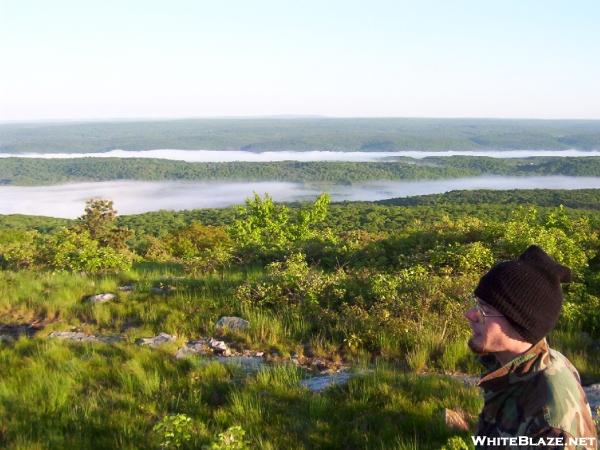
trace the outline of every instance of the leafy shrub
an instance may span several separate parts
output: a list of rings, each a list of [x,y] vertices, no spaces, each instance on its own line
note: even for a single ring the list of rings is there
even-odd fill
[[[454,436],[449,438],[445,445],[439,450],[471,450],[473,447],[468,444],[464,439],[459,436]]]
[[[35,262],[38,253],[37,242],[39,235],[37,231],[3,230],[0,233],[0,267],[10,269],[16,270],[33,266]]]
[[[461,273],[467,273],[471,272],[480,273],[490,268],[495,262],[494,257],[490,248],[480,242],[474,242],[462,245],[457,243],[450,244],[446,246],[438,246],[434,249],[429,251],[430,259],[431,263],[436,267],[442,267],[454,272]]]
[[[208,226],[195,222],[187,226],[171,233],[164,238],[165,244],[172,256],[185,260],[205,256],[207,251],[217,248],[227,249],[233,245],[230,237],[224,227]]]
[[[128,253],[122,253],[109,246],[103,246],[97,241],[92,239],[87,231],[63,228],[56,233],[46,236],[41,245],[41,263],[53,269],[87,272],[101,272],[115,270],[126,270],[132,267],[132,255]]]
[[[304,305],[311,304],[315,305],[332,306],[339,304],[345,293],[344,282],[347,275],[341,270],[334,273],[328,274],[309,267],[303,254],[296,253],[291,255],[284,262],[275,262],[268,265],[266,281],[258,283],[247,283],[241,286],[236,292],[236,297],[242,301],[246,301],[263,306],[274,307],[286,305]]]
[[[241,426],[233,426],[218,435],[218,439],[210,445],[203,448],[206,450],[245,450],[249,449],[249,441],[244,438],[246,433]]]
[[[153,427],[153,431],[158,435],[160,443],[159,444],[162,449],[178,449],[191,440],[192,436],[192,419],[184,414],[178,414],[174,415],[170,415],[165,417]]]
[[[271,258],[292,253],[298,250],[301,243],[308,240],[319,237],[318,225],[325,220],[330,199],[327,194],[320,195],[312,206],[290,210],[287,206],[277,205],[268,194],[263,198],[256,194],[253,198],[247,199],[245,207],[238,208],[238,217],[231,226],[231,234],[247,259],[261,255]]]
[[[530,245],[534,244],[539,246],[560,263],[570,267],[576,276],[581,276],[582,272],[588,265],[588,261],[596,255],[598,243],[597,233],[592,231],[588,218],[583,218],[575,220],[569,218],[562,206],[542,217],[536,208],[520,208],[514,212],[511,218],[504,226],[504,232],[500,241],[500,249],[504,257],[511,258],[521,253]]]

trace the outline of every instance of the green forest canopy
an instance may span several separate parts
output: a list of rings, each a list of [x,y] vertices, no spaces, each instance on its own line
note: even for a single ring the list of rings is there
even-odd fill
[[[317,181],[347,183],[374,180],[431,179],[451,178],[484,175],[549,175],[600,176],[600,157],[542,157],[501,159],[487,157],[453,156],[449,157],[430,157],[421,159],[401,158],[397,161],[381,162],[342,162],[338,161],[310,162],[287,161],[279,162],[241,162],[195,163],[169,160],[137,158],[82,158],[60,159],[24,158],[0,158],[0,185],[39,185],[81,181],[144,180],[175,180],[190,181],[213,180]]]
[[[163,149],[187,149],[273,151],[283,150],[376,151],[420,150],[492,150],[541,149],[554,150],[575,148],[583,150],[600,149],[600,121],[588,120],[459,119],[389,118],[265,118],[261,119],[198,119],[176,120],[50,123],[0,123],[0,153],[37,152],[101,152],[115,149],[134,150]]]

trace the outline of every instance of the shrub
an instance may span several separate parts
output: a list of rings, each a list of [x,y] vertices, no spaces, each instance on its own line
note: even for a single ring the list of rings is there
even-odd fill
[[[10,269],[16,270],[33,266],[38,252],[37,243],[39,235],[36,231],[2,230],[0,233],[0,267]]]
[[[582,272],[588,265],[588,261],[596,255],[597,251],[598,238],[597,233],[593,232],[588,219],[584,218],[576,220],[569,219],[562,205],[544,217],[540,216],[536,208],[521,208],[515,211],[509,221],[505,224],[504,231],[500,241],[500,249],[504,257],[511,258],[521,253],[530,245],[534,244],[539,246],[560,263],[570,267],[576,276],[581,276]]]
[[[232,426],[224,432],[219,434],[217,440],[210,445],[204,447],[204,450],[244,450],[249,449],[248,445],[249,441],[244,438],[246,433],[241,426]]]
[[[162,449],[178,449],[191,440],[192,436],[192,419],[184,414],[178,414],[174,415],[170,415],[165,417],[153,427],[153,431],[158,435],[160,443],[159,444]]]
[[[285,206],[277,205],[270,196],[265,195],[264,199],[256,194],[253,198],[247,199],[245,207],[238,208],[238,217],[231,226],[231,232],[234,239],[246,257],[254,257],[258,254],[271,258],[292,253],[298,250],[301,243],[319,237],[318,225],[324,221],[330,200],[328,194],[323,194],[318,197],[314,204],[308,207],[291,210]]]
[[[127,270],[131,268],[132,262],[132,255],[128,253],[121,253],[111,247],[100,245],[98,241],[92,239],[87,231],[63,228],[56,233],[46,236],[41,246],[40,263],[54,269],[87,272],[102,272],[116,270]]]

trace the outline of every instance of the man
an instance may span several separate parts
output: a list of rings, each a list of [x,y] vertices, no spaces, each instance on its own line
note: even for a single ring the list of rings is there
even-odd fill
[[[479,418],[477,433],[474,439],[478,449],[532,449],[536,448],[597,449],[597,437],[594,423],[577,371],[563,355],[548,347],[545,337],[556,325],[562,304],[561,282],[569,282],[572,278],[570,269],[557,263],[539,247],[531,246],[515,260],[502,262],[496,265],[482,277],[475,291],[475,306],[465,313],[472,331],[469,346],[480,358],[488,370],[478,384],[484,391],[484,406]]]

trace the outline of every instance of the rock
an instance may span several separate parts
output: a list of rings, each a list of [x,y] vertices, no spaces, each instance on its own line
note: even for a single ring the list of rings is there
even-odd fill
[[[179,359],[187,357],[191,355],[212,355],[213,351],[209,345],[209,341],[205,338],[202,338],[198,340],[193,340],[186,343],[182,348],[178,349],[176,354],[176,358]]]
[[[320,392],[329,388],[335,385],[341,385],[345,384],[352,378],[353,374],[349,372],[345,371],[340,371],[335,373],[327,375],[317,376],[301,380],[300,384],[308,389],[313,392]]]
[[[209,341],[209,346],[214,352],[223,356],[229,356],[231,355],[231,351],[227,345],[224,341],[216,340],[212,337]]]
[[[600,384],[594,384],[589,386],[583,387],[586,394],[587,399],[593,414],[595,415],[597,408],[600,408]]]
[[[0,335],[0,343],[4,342],[9,343],[13,342],[14,340],[14,338],[10,335]]]
[[[264,352],[260,351],[258,352],[256,352],[254,356],[260,358],[264,357]]]
[[[126,292],[130,292],[135,290],[135,286],[132,284],[125,284],[127,285],[122,285],[118,287],[118,290],[121,291]]]
[[[444,414],[444,420],[446,425],[450,430],[465,431],[469,431],[470,427],[469,423],[473,420],[472,416],[463,411],[459,409],[455,410],[445,408],[443,412]]]
[[[124,340],[121,336],[94,336],[96,342],[100,342],[108,344],[113,344],[121,342]]]
[[[453,374],[449,375],[446,376],[448,376],[459,381],[463,382],[464,385],[471,387],[477,386],[481,378],[480,376],[476,376],[463,374]]]
[[[49,334],[48,338],[55,338],[78,342],[100,342],[110,344],[112,344],[123,341],[123,338],[119,336],[103,336],[89,335],[82,332],[64,331],[62,332],[53,332]]]
[[[87,302],[92,303],[103,303],[111,301],[115,299],[117,295],[110,293],[102,293],[90,296],[86,299]]]
[[[147,338],[142,338],[137,341],[138,345],[149,346],[154,348],[167,343],[173,342],[175,341],[175,337],[166,333],[161,333],[158,335],[153,337]]]
[[[151,291],[152,293],[157,294],[164,295],[168,295],[176,291],[176,287],[175,286],[167,285],[163,285],[161,284],[160,286],[152,288]]]
[[[245,330],[249,328],[250,324],[248,321],[239,317],[231,316],[224,316],[219,319],[215,325],[217,329],[222,329],[227,328],[233,331],[241,330]]]

